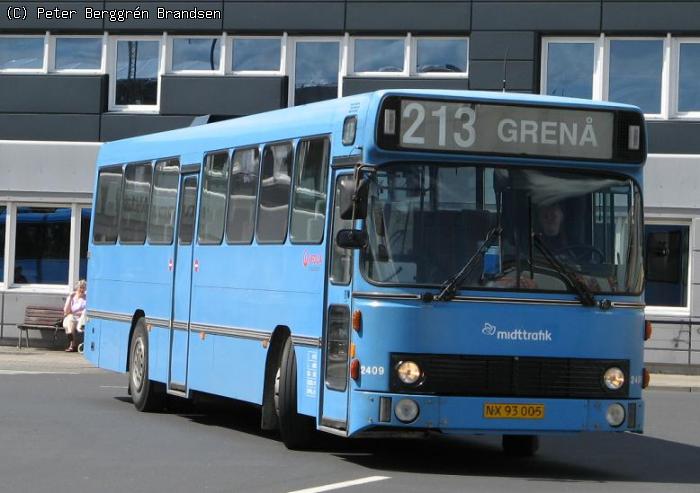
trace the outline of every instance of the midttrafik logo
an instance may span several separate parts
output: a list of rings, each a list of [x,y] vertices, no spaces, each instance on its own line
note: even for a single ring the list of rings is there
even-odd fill
[[[493,336],[495,335],[498,340],[523,341],[534,342],[548,342],[552,341],[552,336],[551,332],[547,330],[529,331],[524,329],[500,330],[493,324],[486,322],[482,329],[482,334],[489,336]]]

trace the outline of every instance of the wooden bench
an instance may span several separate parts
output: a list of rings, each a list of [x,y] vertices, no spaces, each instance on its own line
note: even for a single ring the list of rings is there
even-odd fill
[[[63,307],[27,306],[25,310],[24,323],[16,325],[19,331],[18,344],[18,349],[21,349],[22,345],[21,343],[23,334],[25,335],[26,347],[29,347],[29,341],[28,330],[40,330],[53,331],[53,335],[52,344],[55,344],[59,328],[63,329],[62,325],[63,315]]]

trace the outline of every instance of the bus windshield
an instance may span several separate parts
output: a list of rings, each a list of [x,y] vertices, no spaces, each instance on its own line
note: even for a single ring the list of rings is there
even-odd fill
[[[641,238],[641,202],[639,188],[630,178],[615,175],[516,167],[492,167],[446,164],[397,163],[380,168],[371,177],[366,225],[369,241],[361,259],[362,272],[367,280],[375,284],[413,286],[443,286],[461,270],[472,257],[477,256],[462,277],[460,289],[486,289],[573,292],[575,282],[593,293],[640,294],[643,282]]]

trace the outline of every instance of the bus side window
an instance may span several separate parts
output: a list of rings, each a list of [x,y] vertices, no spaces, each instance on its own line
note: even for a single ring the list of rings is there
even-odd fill
[[[258,220],[256,228],[256,238],[259,243],[284,243],[287,230],[293,153],[291,142],[266,145],[263,151],[259,204],[258,203]]]
[[[295,181],[290,233],[292,243],[318,244],[322,242],[325,224],[326,196],[330,142],[328,138],[316,138],[299,142],[295,173]]]
[[[198,225],[198,240],[200,244],[221,244],[224,230],[229,171],[229,159],[228,152],[224,151],[206,156],[203,182],[202,195],[200,202],[200,217]]]
[[[251,244],[255,227],[256,203],[258,192],[258,181],[260,170],[260,154],[258,148],[238,149],[233,154],[229,186],[228,209],[226,231],[227,243],[232,244]]]
[[[177,200],[177,193],[179,178],[179,159],[169,159],[156,162],[153,180],[153,189],[149,216],[148,235],[149,244],[172,244],[173,237]]]
[[[125,166],[121,216],[119,222],[119,238],[121,244],[141,244],[145,243],[151,189],[152,171],[151,163],[138,163]]]
[[[93,242],[96,244],[114,244],[118,236],[118,228],[119,212],[121,204],[122,174],[122,169],[120,165],[114,167],[104,168],[99,171],[97,189],[97,194],[95,202],[95,224],[93,230]]]
[[[352,228],[352,220],[342,220],[340,214],[340,200],[339,200],[341,185],[353,180],[353,175],[346,175],[338,178],[336,182],[333,215],[333,231],[331,237],[332,244],[331,255],[331,260],[330,281],[334,284],[346,285],[350,283],[351,279],[353,255],[353,250],[338,247],[336,243],[336,237],[339,230]]]

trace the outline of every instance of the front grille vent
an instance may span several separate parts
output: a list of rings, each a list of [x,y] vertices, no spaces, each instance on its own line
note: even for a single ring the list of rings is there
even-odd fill
[[[391,354],[392,370],[390,382],[392,392],[404,393],[461,396],[538,397],[563,398],[620,398],[628,396],[628,382],[618,391],[610,391],[604,385],[602,377],[606,369],[612,366],[620,367],[629,378],[629,362],[625,360],[611,360],[593,359],[452,355],[398,354]],[[425,376],[417,385],[409,386],[399,381],[393,369],[399,362],[406,360],[416,361],[423,370]]]

